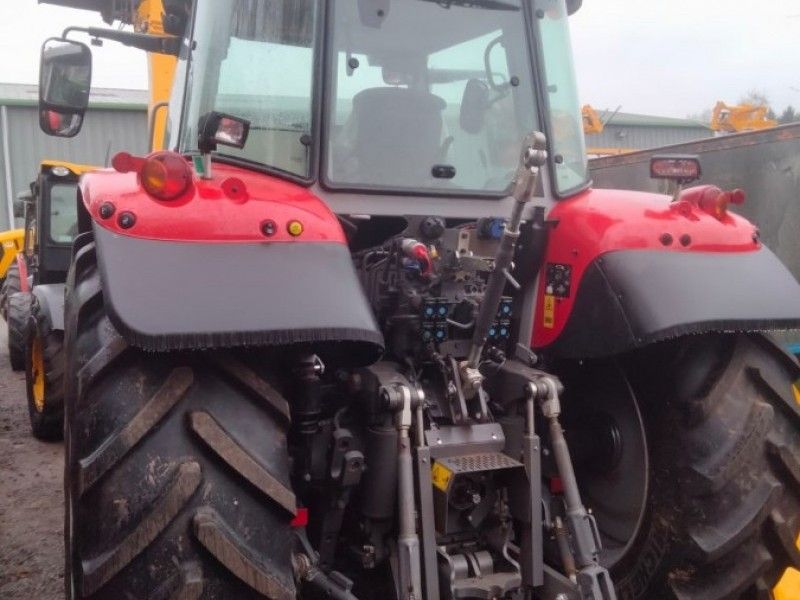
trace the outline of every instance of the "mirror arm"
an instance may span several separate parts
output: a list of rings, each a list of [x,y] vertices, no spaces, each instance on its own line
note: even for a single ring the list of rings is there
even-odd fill
[[[93,38],[116,41],[124,45],[129,46],[149,52],[178,56],[180,51],[181,42],[180,38],[171,36],[161,36],[103,28],[70,26],[62,32],[62,38],[67,39],[69,32],[85,32]]]
[[[149,151],[153,151],[158,150],[154,147],[155,133],[155,128],[158,111],[162,109],[168,109],[169,105],[169,101],[161,101],[152,106],[149,117],[148,130],[148,135]]]

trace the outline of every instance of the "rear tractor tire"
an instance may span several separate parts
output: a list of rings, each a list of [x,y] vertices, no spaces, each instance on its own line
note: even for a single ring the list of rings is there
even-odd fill
[[[291,560],[295,537],[290,525],[295,509],[295,497],[291,490],[286,432],[289,424],[288,404],[259,371],[249,356],[217,351],[197,353],[147,353],[129,346],[110,322],[105,311],[93,243],[86,244],[77,251],[68,277],[65,326],[67,363],[65,500],[66,582],[68,598],[240,599],[269,597],[275,600],[290,600],[296,596]]]
[[[48,315],[42,309],[38,299],[34,297],[31,304],[30,315],[25,336],[26,391],[30,421],[33,435],[37,438],[46,441],[60,440],[63,435],[63,387],[64,371],[63,332],[53,329]]]
[[[8,345],[9,359],[13,371],[22,371],[25,367],[25,334],[30,313],[30,309],[33,299],[33,295],[29,292],[16,292],[8,298],[8,315],[7,319],[8,331]]]
[[[795,396],[800,369],[796,360],[763,335],[702,335],[655,346],[620,362],[633,390],[646,442],[641,445],[627,433],[637,429],[621,423],[607,440],[620,439],[618,454],[606,450],[605,456],[616,456],[618,468],[592,474],[597,465],[583,465],[577,470],[585,501],[594,511],[605,545],[604,555],[621,599],[770,599],[771,591],[788,567],[800,567],[800,551],[795,544],[800,528],[800,405]],[[591,386],[583,391],[586,402],[601,404],[604,385],[598,385],[601,376],[615,367],[609,364],[580,368]],[[622,506],[620,500],[634,496],[634,489],[641,493],[641,504]],[[645,448],[640,461],[626,454],[626,448]],[[614,416],[597,414],[592,422],[613,421]]]
[[[16,263],[12,263],[7,269],[5,278],[0,286],[0,315],[6,321],[8,317],[8,302],[11,295],[20,291],[20,277],[18,267]]]

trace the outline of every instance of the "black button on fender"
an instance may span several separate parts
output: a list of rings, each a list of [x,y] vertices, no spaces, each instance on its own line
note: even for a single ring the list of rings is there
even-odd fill
[[[277,231],[277,224],[272,220],[266,220],[261,223],[261,231],[264,236],[270,237],[274,235]]]
[[[110,202],[104,202],[99,208],[99,214],[102,219],[107,219],[111,217],[114,213],[116,209],[115,205]]]
[[[123,211],[118,217],[117,222],[119,226],[123,229],[128,229],[134,226],[136,222],[136,217],[134,213],[127,211]]]

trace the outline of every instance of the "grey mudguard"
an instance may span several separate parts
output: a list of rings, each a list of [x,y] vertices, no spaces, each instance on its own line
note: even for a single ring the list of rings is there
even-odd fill
[[[34,287],[32,292],[37,299],[42,310],[49,317],[51,330],[63,331],[64,327],[64,298],[65,284],[42,284]]]
[[[332,243],[196,243],[149,240],[117,235],[95,225],[94,232],[104,298],[112,322],[132,345],[155,351],[254,346],[304,346],[330,360],[344,359],[347,363],[366,364],[378,359],[383,349],[383,340],[353,268],[349,251],[345,245]]]
[[[735,253],[709,252],[671,252],[636,250],[611,252],[596,259],[586,271],[578,287],[576,301],[563,332],[546,350],[555,355],[568,358],[588,358],[614,355],[648,344],[687,334],[715,332],[770,331],[800,328],[800,286],[791,274],[769,249],[763,247],[758,251]]]

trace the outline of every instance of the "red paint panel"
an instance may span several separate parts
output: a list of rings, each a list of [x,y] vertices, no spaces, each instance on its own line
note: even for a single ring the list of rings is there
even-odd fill
[[[82,176],[80,183],[83,201],[93,220],[103,227],[120,235],[169,241],[206,242],[333,242],[346,243],[344,234],[336,217],[324,202],[304,187],[272,176],[232,166],[213,163],[213,179],[204,180],[194,175],[192,184],[182,196],[170,201],[161,201],[148,194],[141,185],[136,172],[120,173],[112,169],[99,170]],[[291,236],[286,229],[288,222],[298,219],[303,225],[303,233],[298,237]],[[120,226],[118,220],[121,213],[134,213],[135,225],[126,229]],[[114,204],[113,215],[104,219],[100,214],[100,207],[107,203]],[[269,237],[262,232],[261,224],[271,220],[277,225]]]
[[[588,190],[572,198],[558,203],[548,215],[549,220],[557,223],[550,234],[544,268],[550,263],[564,264],[572,267],[571,290],[569,297],[549,299],[547,315],[545,311],[545,277],[540,278],[532,343],[535,348],[545,347],[557,339],[569,318],[583,274],[592,261],[603,254],[619,250],[660,250],[666,252],[751,252],[760,248],[755,226],[741,216],[729,213],[719,219],[702,209],[696,200],[714,192],[710,186],[698,186],[704,189],[687,189],[677,202],[671,202],[671,197],[651,193],[611,190]],[[658,278],[658,272],[645,275]]]

